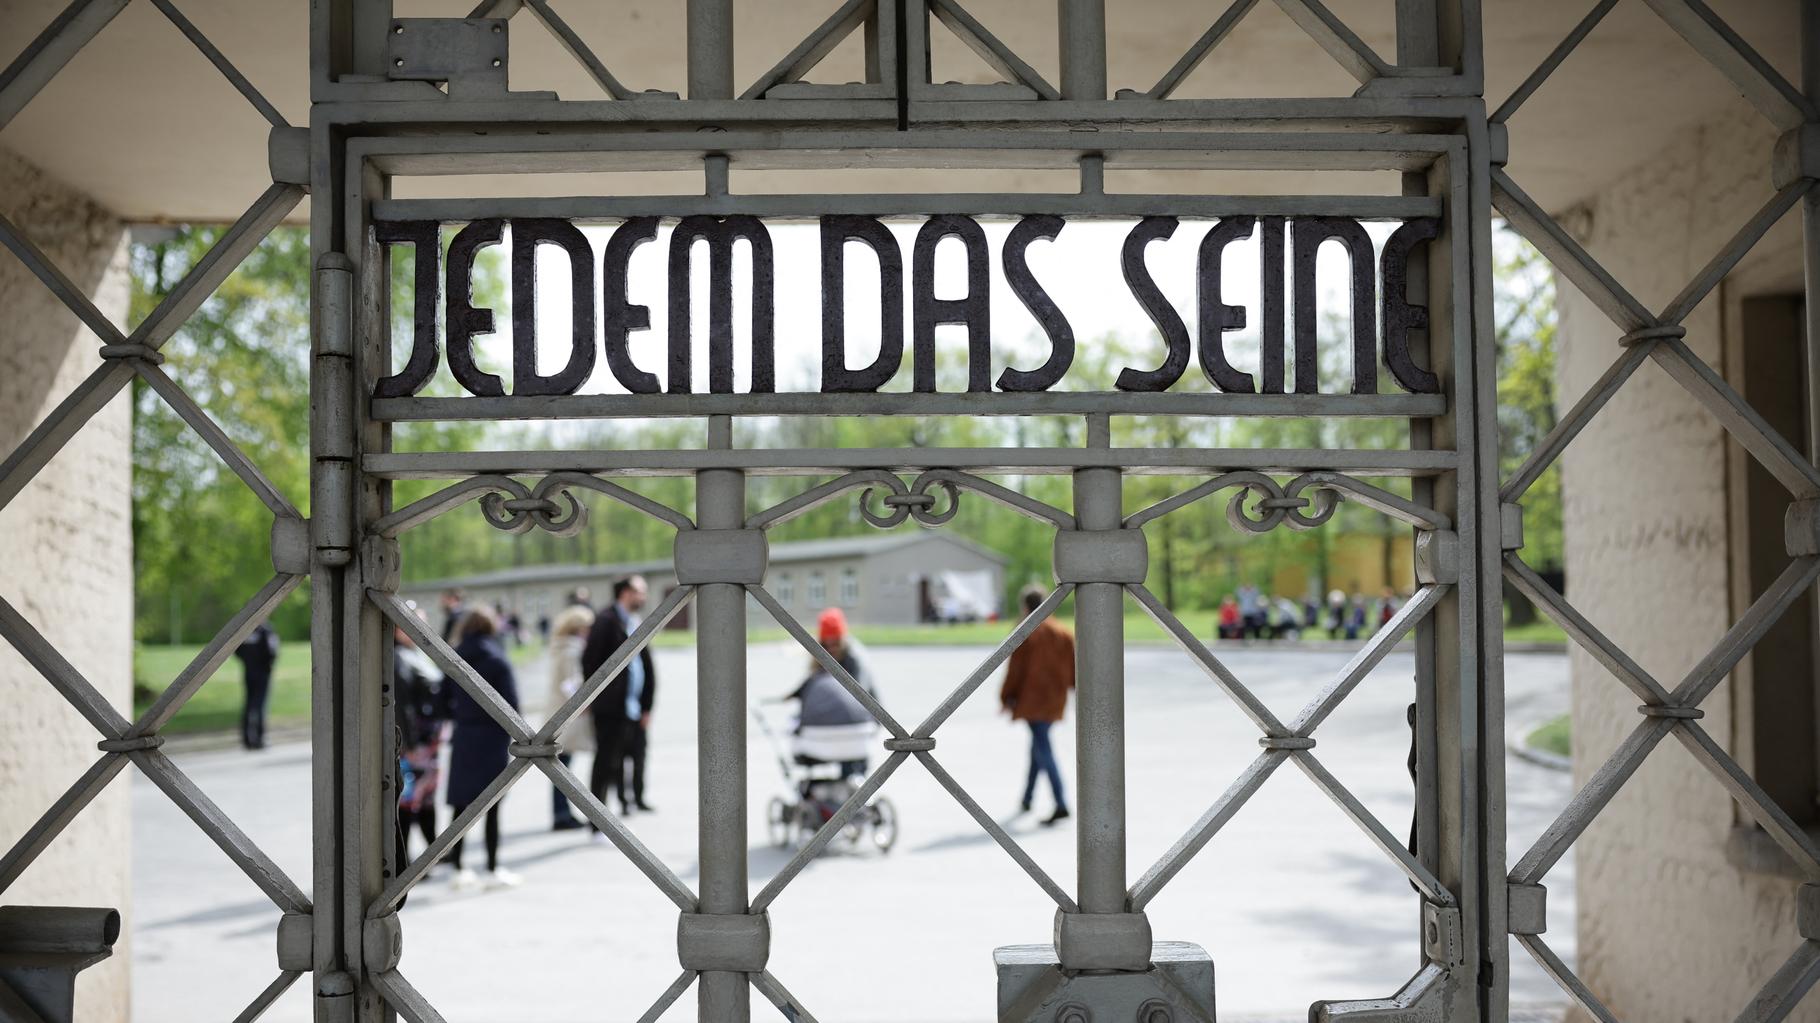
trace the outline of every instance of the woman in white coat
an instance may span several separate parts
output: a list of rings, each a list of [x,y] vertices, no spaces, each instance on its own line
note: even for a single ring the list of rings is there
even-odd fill
[[[539,722],[546,720],[578,689],[584,680],[581,667],[581,654],[595,617],[593,610],[584,604],[575,604],[565,608],[555,616],[551,625],[547,682],[536,710]],[[562,749],[557,759],[565,765],[571,763],[574,753],[591,752],[593,748],[592,733],[588,716],[584,713],[573,716],[557,736]],[[583,828],[586,823],[576,817],[568,800],[560,790],[553,790],[553,831],[571,830]]]

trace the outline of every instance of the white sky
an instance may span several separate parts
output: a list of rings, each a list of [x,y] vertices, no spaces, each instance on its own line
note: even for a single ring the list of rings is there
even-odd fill
[[[1164,355],[1161,340],[1124,282],[1120,264],[1121,245],[1136,221],[1070,221],[1055,241],[1035,241],[1025,252],[1031,271],[1070,321],[1077,341],[1077,362],[1091,341],[1110,333],[1144,341],[1143,369],[1155,368]],[[819,390],[821,300],[819,227],[815,223],[768,222],[773,245],[776,287],[776,382],[778,392]],[[1039,327],[1004,281],[1001,247],[1013,221],[982,222],[991,253],[993,379],[1008,364],[1034,370],[1048,354]],[[649,307],[651,328],[631,335],[633,362],[667,382],[667,268],[672,221],[665,221],[655,240],[637,248],[629,267],[629,301]],[[567,361],[571,328],[571,280],[565,252],[549,245],[539,247],[538,323],[540,371],[552,374]],[[1171,239],[1155,241],[1147,248],[1150,271],[1194,337],[1198,336],[1194,272],[1199,243],[1214,221],[1184,219]],[[879,277],[870,249],[849,242],[846,257],[846,322],[848,366],[867,366],[878,353]],[[1256,372],[1258,243],[1255,237],[1227,246],[1222,269],[1224,303],[1249,306],[1246,331],[1229,334],[1228,355],[1241,371]],[[746,245],[735,246],[734,316],[736,391],[749,390],[750,262]],[[707,391],[707,247],[698,243],[692,270],[693,388]],[[1345,252],[1339,245],[1324,245],[1317,263],[1321,313],[1349,317]],[[965,292],[964,252],[959,240],[946,240],[936,254],[936,295],[956,299]],[[499,308],[496,335],[478,340],[482,367],[510,381],[510,315]],[[910,281],[905,279],[905,355],[899,373],[884,390],[909,391],[911,378]],[[920,221],[887,223],[900,245],[905,278],[913,276],[911,250]],[[602,357],[580,393],[624,393]],[[598,308],[602,253],[613,226],[583,228],[595,252],[595,300]],[[945,325],[936,331],[939,350],[965,351],[965,328]],[[1208,389],[1194,360],[1175,389]],[[1378,246],[1395,225],[1366,224]],[[395,363],[401,365],[409,349],[408,336],[395,339]],[[509,239],[497,247],[502,258],[510,254]]]

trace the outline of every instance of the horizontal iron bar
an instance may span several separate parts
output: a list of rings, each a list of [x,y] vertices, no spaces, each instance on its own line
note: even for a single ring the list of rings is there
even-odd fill
[[[1449,412],[1445,394],[1274,394],[1111,392],[902,393],[628,394],[504,397],[418,397],[375,399],[370,405],[374,421],[417,421],[674,418],[714,415],[769,416],[928,416],[932,415],[1013,416],[1110,414],[1228,417],[1285,417],[1434,418]]]
[[[734,468],[756,475],[802,476],[840,473],[859,468],[882,468],[899,473],[931,467],[962,469],[978,473],[1012,475],[1065,475],[1081,468],[1117,468],[1136,475],[1197,474],[1243,468],[1282,474],[1329,468],[1362,475],[1427,476],[1451,471],[1457,462],[1454,452],[1430,450],[1224,449],[1095,448],[1091,449],[895,448],[891,449],[740,449],[424,452],[364,455],[362,470],[374,476],[395,479],[458,477],[481,473],[608,472],[631,476],[685,476],[703,469]]]
[[[377,221],[423,220],[462,222],[491,218],[554,218],[590,222],[614,222],[637,216],[746,215],[770,218],[807,220],[826,215],[905,217],[932,215],[1013,218],[1041,214],[1086,218],[1128,218],[1163,216],[1214,218],[1241,215],[1297,217],[1341,217],[1364,221],[1395,221],[1442,216],[1442,203],[1438,197],[1370,195],[1244,195],[1019,193],[980,193],[796,195],[773,194],[447,198],[377,200],[372,204]]]

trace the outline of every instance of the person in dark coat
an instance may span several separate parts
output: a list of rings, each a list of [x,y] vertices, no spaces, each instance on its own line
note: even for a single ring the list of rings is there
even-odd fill
[[[609,789],[616,789],[623,815],[634,809],[652,812],[644,797],[645,767],[648,732],[657,681],[651,652],[647,645],[611,680],[590,708],[595,728],[595,759],[590,776],[590,791],[605,804]],[[615,583],[612,603],[600,612],[592,625],[581,659],[584,678],[591,677],[626,640],[642,621],[639,615],[647,600],[647,584],[641,576],[632,576]]]
[[[262,621],[236,648],[234,656],[242,662],[245,688],[245,698],[241,720],[241,736],[244,749],[255,750],[264,748],[267,710],[272,671],[279,649],[279,638],[268,621]]]
[[[1063,719],[1069,692],[1075,686],[1075,658],[1073,633],[1050,617],[1040,624],[1010,656],[1000,695],[1001,707],[1016,720],[1027,722],[1031,735],[1030,758],[1020,811],[1030,812],[1039,776],[1047,776],[1055,805],[1053,813],[1041,822],[1048,826],[1070,817],[1060,771],[1049,737],[1051,726]],[[1021,601],[1027,615],[1039,608],[1047,595],[1038,587],[1025,590]]]
[[[437,830],[436,797],[440,784],[440,749],[443,726],[449,717],[448,696],[454,686],[441,684],[441,674],[402,629],[395,628],[393,649],[394,709],[401,780],[398,790],[396,861],[400,868],[409,862],[409,832],[419,830],[426,846],[434,842]]]
[[[446,797],[457,818],[509,764],[509,735],[466,690],[456,684],[449,694],[449,709],[453,721],[452,748]],[[510,707],[519,707],[514,672],[501,646],[498,618],[482,604],[467,613],[456,629],[456,652]],[[484,830],[489,887],[518,885],[519,876],[499,866],[499,807],[497,803],[486,812]],[[461,889],[481,886],[478,876],[462,867],[463,841],[455,841],[449,858],[456,869],[454,887]]]

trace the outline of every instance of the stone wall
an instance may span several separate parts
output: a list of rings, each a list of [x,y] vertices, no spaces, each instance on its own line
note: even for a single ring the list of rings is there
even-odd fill
[[[1578,867],[1578,972],[1619,1018],[1676,1023],[1734,1018],[1794,948],[1794,881],[1741,870],[1726,858],[1726,841],[1742,814],[1709,773],[1673,737],[1663,741],[1572,851]],[[1743,456],[1713,418],[1655,364],[1647,361],[1568,451],[1563,461],[1568,592],[1574,604],[1668,688],[1673,689],[1739,614],[1730,597],[1727,460]],[[1647,307],[1660,309],[1771,194],[1767,160],[1774,133],[1743,105],[1649,157],[1562,220]],[[1689,346],[1716,368],[1724,365],[1724,345],[1736,343],[1736,304],[1747,295],[1798,291],[1801,272],[1798,223],[1788,217],[1687,322]],[[1578,649],[1572,654],[1574,774],[1579,788],[1639,722],[1638,699]],[[1563,282],[1559,376],[1562,409],[1576,400],[1619,354],[1617,327]],[[1733,681],[1708,697],[1703,724],[1720,743],[1733,748]],[[1820,1021],[1820,1000],[1811,999],[1793,1019]]]
[[[0,594],[48,638],[87,679],[124,711],[130,711],[133,605],[130,505],[130,403],[124,394],[101,411],[0,515]],[[0,847],[8,847],[97,759],[97,733],[8,644],[0,643]],[[0,451],[9,454],[50,410],[98,365],[98,340],[9,252],[0,254]],[[0,212],[35,244],[117,324],[125,322],[129,299],[126,234],[119,219],[0,149]],[[0,899],[6,904],[106,906],[130,910],[128,767]],[[78,989],[78,1014],[83,1020],[124,1020],[128,1015],[129,947],[123,934],[112,959],[83,973]]]

